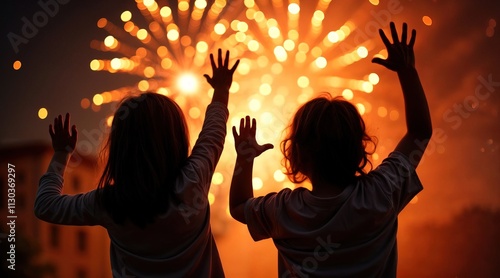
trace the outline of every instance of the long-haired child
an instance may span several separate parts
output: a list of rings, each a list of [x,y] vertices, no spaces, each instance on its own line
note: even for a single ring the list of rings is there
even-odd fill
[[[213,76],[204,75],[214,90],[212,102],[208,105],[202,129],[190,155],[188,155],[189,142],[187,126],[181,108],[168,97],[153,93],[148,93],[125,99],[115,112],[107,145],[107,162],[96,190],[71,196],[62,194],[64,172],[77,141],[77,131],[74,125],[70,128],[70,115],[64,118],[60,114],[49,127],[54,153],[46,174],[41,177],[34,208],[37,217],[51,223],[67,225],[99,225],[107,229],[111,242],[110,253],[113,277],[223,277],[224,275],[217,248],[210,227],[210,215],[207,197],[213,173],[222,152],[226,131],[228,97],[233,75],[239,61],[229,68],[229,50],[224,59],[219,48],[217,63],[210,54]]]

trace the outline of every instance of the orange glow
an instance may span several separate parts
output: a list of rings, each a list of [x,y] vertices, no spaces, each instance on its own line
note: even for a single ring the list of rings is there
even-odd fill
[[[181,44],[181,45],[185,46],[189,46],[190,45],[192,40],[191,39],[189,36],[182,36],[180,40]]]
[[[19,60],[16,60],[13,64],[13,69],[15,70],[19,70],[21,68],[22,64]]]
[[[226,0],[203,1],[177,1],[177,5],[169,7],[152,0],[137,2],[146,21],[137,19],[134,25],[126,10],[123,14],[124,27],[130,37],[130,42],[113,32],[110,24],[106,24],[109,38],[105,39],[104,46],[116,49],[102,49],[112,56],[104,60],[95,59],[90,62],[90,69],[126,73],[144,78],[132,86],[126,86],[109,92],[110,100],[105,92],[101,93],[102,102],[90,102],[86,105],[94,110],[107,103],[116,102],[127,95],[151,91],[170,96],[184,111],[190,130],[200,130],[205,109],[214,92],[206,82],[199,82],[202,73],[212,74],[208,55],[216,54],[218,48],[231,50],[230,66],[239,58],[240,64],[236,71],[230,88],[231,100],[228,108],[231,114],[229,121],[231,125],[239,125],[240,118],[250,114],[258,120],[257,140],[261,143],[274,143],[275,150],[264,153],[262,163],[255,165],[253,186],[258,190],[276,190],[295,187],[282,172],[281,155],[277,147],[294,111],[302,104],[324,91],[329,92],[334,96],[340,95],[353,103],[361,114],[387,122],[399,120],[399,112],[392,108],[388,110],[385,103],[376,102],[380,97],[366,95],[377,93],[374,86],[378,86],[380,79],[379,74],[367,72],[365,59],[374,54],[379,57],[386,57],[387,53],[382,44],[372,40],[341,44],[345,40],[350,39],[361,23],[352,19],[340,23],[336,29],[327,30],[330,0],[318,0],[316,8],[306,9],[302,5],[305,1],[270,1],[268,6],[252,0],[244,0],[241,13],[227,14],[225,9],[230,6]],[[217,168],[212,180],[215,187],[211,191],[214,209],[222,202],[222,207],[226,208],[227,199],[218,197],[220,188],[227,190],[229,169]],[[231,165],[235,158],[233,152],[221,157],[220,165]],[[234,149],[234,141],[229,133],[225,148]],[[380,160],[386,152],[378,150],[370,159]],[[305,24],[312,27],[310,32],[304,33],[298,27]],[[269,9],[273,6],[280,6],[281,14]],[[378,1],[371,0],[367,5],[379,5]],[[194,75],[184,76],[185,72],[198,73]],[[195,26],[212,26],[198,29]]]
[[[98,28],[102,28],[106,27],[106,26],[108,22],[106,18],[102,18],[98,20],[97,25]]]
[[[80,103],[81,107],[84,109],[85,109],[89,108],[91,103],[89,99],[87,98],[83,98]]]
[[[386,117],[388,113],[387,108],[386,108],[382,106],[378,108],[377,112],[378,116],[382,117]]]
[[[127,21],[124,25],[124,30],[127,32],[131,33],[136,27],[133,22],[128,21],[128,23]]]
[[[108,103],[112,101],[112,94],[109,92],[105,92],[101,93],[101,95],[103,99],[103,104],[106,103]]]
[[[171,68],[173,64],[172,60],[168,58],[164,58],[163,60],[162,58],[161,64],[162,68],[167,70]]]
[[[410,202],[410,204],[414,204],[418,203],[419,198],[417,197],[419,196],[415,196]]]
[[[392,110],[389,114],[389,116],[390,120],[395,121],[399,118],[399,112],[396,110]]]
[[[168,53],[168,49],[164,46],[160,46],[159,48],[158,46],[157,52],[158,56],[163,57],[165,57]]]
[[[146,67],[144,70],[144,76],[148,78],[150,78],[154,76],[155,75],[155,71],[153,67]]]
[[[431,26],[433,22],[431,18],[428,16],[423,16],[422,19],[423,23],[428,26]]]

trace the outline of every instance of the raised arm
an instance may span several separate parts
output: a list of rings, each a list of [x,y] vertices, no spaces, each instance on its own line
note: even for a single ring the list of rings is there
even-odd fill
[[[49,126],[49,133],[51,137],[54,153],[46,173],[41,177],[34,204],[34,214],[40,219],[51,223],[73,225],[93,225],[97,224],[98,215],[95,214],[94,205],[94,191],[84,194],[70,195],[62,195],[63,177],[69,160],[75,148],[77,140],[77,130],[75,125],[72,126],[70,132],[70,117],[69,112],[64,118],[60,115],[54,119],[54,123]]]
[[[229,89],[231,85],[234,71],[237,67],[239,60],[234,64],[232,68],[228,68],[229,60],[229,51],[226,52],[226,56],[223,60],[221,48],[218,52],[217,65],[214,59],[214,55],[210,54],[211,67],[213,73],[211,78],[208,74],[203,74],[208,83],[214,88],[214,94],[211,103],[207,108],[203,125],[201,131],[189,157],[188,163],[183,168],[183,177],[192,184],[200,188],[205,199],[210,186],[213,173],[222,153],[226,136],[227,127],[228,111],[227,107],[229,94]]]
[[[229,96],[229,89],[232,83],[233,74],[239,63],[238,59],[233,66],[229,70],[229,51],[226,51],[226,55],[223,61],[222,52],[220,48],[218,51],[217,65],[214,59],[213,54],[210,54],[211,66],[212,66],[213,74],[212,78],[206,74],[204,76],[209,84],[214,88],[214,94],[211,102],[219,102],[227,105]]]
[[[399,142],[395,150],[404,154],[409,158],[411,164],[416,168],[421,160],[424,150],[432,135],[432,126],[428,103],[415,66],[415,60],[413,48],[416,36],[416,31],[412,30],[410,41],[407,44],[407,24],[403,22],[403,29],[400,41],[395,26],[391,21],[390,26],[393,43],[390,42],[383,31],[379,30],[381,38],[388,51],[388,58],[384,60],[379,58],[374,58],[372,62],[382,65],[391,70],[396,72],[399,78],[403,93],[404,100],[407,131],[403,138]]]
[[[235,141],[235,146],[237,153],[237,157],[234,171],[231,183],[230,194],[230,212],[232,217],[238,221],[246,224],[246,221],[244,213],[244,207],[247,200],[253,198],[252,175],[254,159],[266,150],[273,148],[272,144],[259,145],[256,141],[255,137],[256,131],[256,122],[255,118],[250,121],[250,117],[246,115],[246,118],[240,120],[239,136],[234,125],[232,130]]]

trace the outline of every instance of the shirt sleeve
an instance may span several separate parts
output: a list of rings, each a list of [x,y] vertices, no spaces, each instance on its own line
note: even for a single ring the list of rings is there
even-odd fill
[[[35,201],[34,208],[35,215],[40,219],[54,224],[75,225],[95,225],[99,224],[99,219],[101,214],[96,211],[95,200],[95,190],[83,194],[69,195],[62,194],[64,180],[61,175],[54,173],[46,173],[41,177]]]
[[[281,222],[278,217],[282,211],[286,210],[285,204],[289,198],[292,192],[289,188],[281,190],[279,193],[270,193],[265,196],[249,199],[245,204],[244,211],[248,229],[250,234],[255,241],[277,236],[280,231],[279,223]]]
[[[206,114],[202,129],[189,157],[186,166],[184,166],[177,184],[180,188],[177,188],[178,193],[182,192],[188,187],[197,187],[201,192],[204,197],[207,194],[211,183],[211,179],[222,152],[226,135],[226,125],[229,112],[224,104],[217,102],[212,102],[207,108]]]
[[[378,185],[384,192],[391,202],[395,210],[399,213],[423,188],[419,178],[414,168],[409,161],[409,159],[403,154],[399,152],[392,152],[375,170],[371,171],[369,175],[373,177]]]

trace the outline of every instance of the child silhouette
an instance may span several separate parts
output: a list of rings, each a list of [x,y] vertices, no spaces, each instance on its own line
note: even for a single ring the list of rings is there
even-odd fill
[[[197,141],[188,157],[188,131],[182,111],[176,103],[167,97],[152,92],[125,99],[115,113],[106,149],[108,154],[107,161],[97,189],[86,193],[69,196],[61,194],[65,169],[77,142],[77,128],[73,125],[70,132],[70,114],[63,119],[60,114],[48,128],[55,152],[46,173],[41,177],[34,208],[37,217],[47,222],[66,225],[100,225],[107,229],[111,241],[110,252],[113,277],[225,277],[210,226],[209,207],[207,197],[213,172],[222,153],[226,132],[228,96],[233,74],[239,62],[229,69],[229,50],[224,59],[219,48],[217,63],[210,54],[213,76],[204,75],[214,90],[212,102],[208,105],[204,122]]]
[[[407,132],[394,150],[376,169],[365,174],[364,169],[369,162],[365,146],[372,140],[365,132],[364,121],[354,105],[342,99],[324,96],[313,99],[300,107],[294,117],[287,136],[281,146],[285,159],[285,167],[291,181],[297,183],[309,179],[312,185],[312,192],[305,188],[287,189],[261,197],[254,198],[252,188],[252,173],[254,158],[273,146],[266,144],[261,146],[255,141],[256,122],[248,116],[240,122],[239,132],[233,127],[237,157],[230,192],[230,212],[235,219],[246,224],[253,239],[257,241],[268,238],[272,238],[278,250],[278,272],[280,277],[395,277],[397,268],[397,247],[396,238],[398,214],[423,187],[415,171],[424,150],[420,148],[431,138],[432,128],[428,106],[414,63],[413,47],[416,35],[414,29],[407,44],[407,25],[403,24],[402,36],[400,41],[395,26],[391,21],[392,44],[381,29],[379,34],[388,51],[387,60],[376,58],[372,62],[380,64],[397,73],[402,87],[405,104]]]

